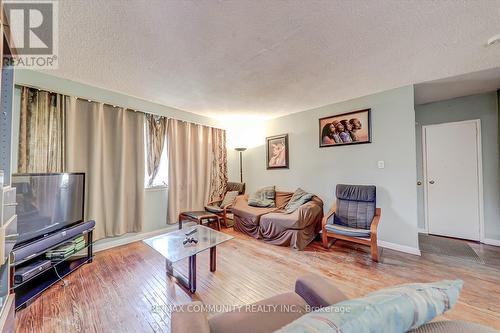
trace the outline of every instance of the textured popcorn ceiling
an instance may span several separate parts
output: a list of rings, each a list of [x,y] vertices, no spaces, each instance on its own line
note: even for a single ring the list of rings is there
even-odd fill
[[[384,0],[303,1],[253,0],[216,1],[212,0],[189,1],[165,0],[85,0],[59,0],[59,69],[50,74],[124,93],[184,110],[209,116],[224,116],[245,115],[274,117],[401,86],[500,66],[500,45],[484,47],[488,38],[500,33],[500,0],[467,1],[423,0],[392,1]]]

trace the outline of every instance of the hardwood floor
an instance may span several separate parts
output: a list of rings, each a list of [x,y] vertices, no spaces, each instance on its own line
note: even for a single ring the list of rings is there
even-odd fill
[[[380,263],[371,262],[368,247],[338,241],[329,251],[323,249],[318,240],[301,252],[266,244],[243,235],[230,229],[225,229],[236,238],[218,246],[217,271],[210,274],[208,250],[201,254],[197,260],[198,290],[194,296],[189,295],[174,282],[166,278],[164,258],[141,242],[134,243],[97,253],[94,262],[81,268],[67,278],[68,286],[55,285],[29,306],[17,313],[16,332],[168,332],[170,324],[170,305],[196,300],[201,300],[207,304],[228,305],[241,305],[257,301],[276,294],[293,290],[295,279],[302,274],[311,272],[325,276],[337,285],[350,297],[358,297],[377,289],[397,284],[418,281],[427,282],[443,279],[463,279],[465,283],[459,302],[444,318],[466,320],[480,323],[500,329],[500,248],[471,244],[487,264],[480,264],[469,261],[461,261],[442,256],[425,254],[421,257],[409,255],[389,250],[382,250]],[[186,274],[187,260],[174,266]]]

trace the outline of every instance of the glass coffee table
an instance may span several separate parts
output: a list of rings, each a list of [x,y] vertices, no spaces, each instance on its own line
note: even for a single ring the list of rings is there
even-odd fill
[[[226,234],[201,225],[187,225],[179,230],[147,239],[144,240],[145,243],[166,258],[166,270],[168,275],[177,278],[181,285],[188,289],[191,293],[195,293],[196,289],[196,255],[201,252],[210,249],[210,271],[213,272],[216,270],[216,246],[224,242],[233,238],[233,237]],[[185,258],[189,258],[189,263],[188,278],[179,273],[174,271],[173,264]],[[183,244],[187,237],[195,239],[199,242],[191,243]],[[188,236],[185,234],[197,230]]]

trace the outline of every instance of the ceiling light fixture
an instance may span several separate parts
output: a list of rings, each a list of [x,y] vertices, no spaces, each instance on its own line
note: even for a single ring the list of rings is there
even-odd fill
[[[490,46],[492,45],[500,42],[500,34],[498,35],[496,35],[492,37],[487,40],[487,45],[485,46]]]

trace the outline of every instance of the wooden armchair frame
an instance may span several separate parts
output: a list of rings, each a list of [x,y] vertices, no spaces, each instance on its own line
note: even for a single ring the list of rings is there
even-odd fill
[[[322,224],[322,242],[324,247],[328,249],[332,245],[328,243],[328,238],[339,239],[349,241],[356,243],[370,246],[371,250],[371,257],[373,261],[378,262],[379,259],[377,241],[377,233],[378,225],[380,221],[381,213],[381,208],[375,208],[375,214],[372,221],[370,229],[370,237],[368,238],[347,236],[338,234],[327,230],[326,227],[327,222],[336,211],[336,204],[334,203],[327,214],[323,217]]]
[[[220,220],[222,220],[226,228],[228,227],[227,218],[227,213],[231,213],[232,212],[231,208],[234,203],[223,208],[223,211],[219,213],[212,213],[220,217]],[[231,186],[231,190],[236,190],[240,191],[238,195],[244,195],[245,191],[245,183],[242,183],[228,182],[228,187],[230,184],[237,185],[237,188],[232,188]],[[220,204],[223,200],[224,196],[223,197],[212,201],[206,204],[209,205],[215,205],[219,206]],[[224,195],[226,194],[229,189],[229,186],[225,191]]]
[[[230,214],[231,210],[232,204],[229,205],[223,208],[223,211],[219,213],[212,213],[216,215],[217,215],[224,224],[224,225],[227,229],[228,226],[227,221],[227,215],[228,211]],[[223,200],[223,198],[209,202],[207,205],[213,205],[220,204]]]

